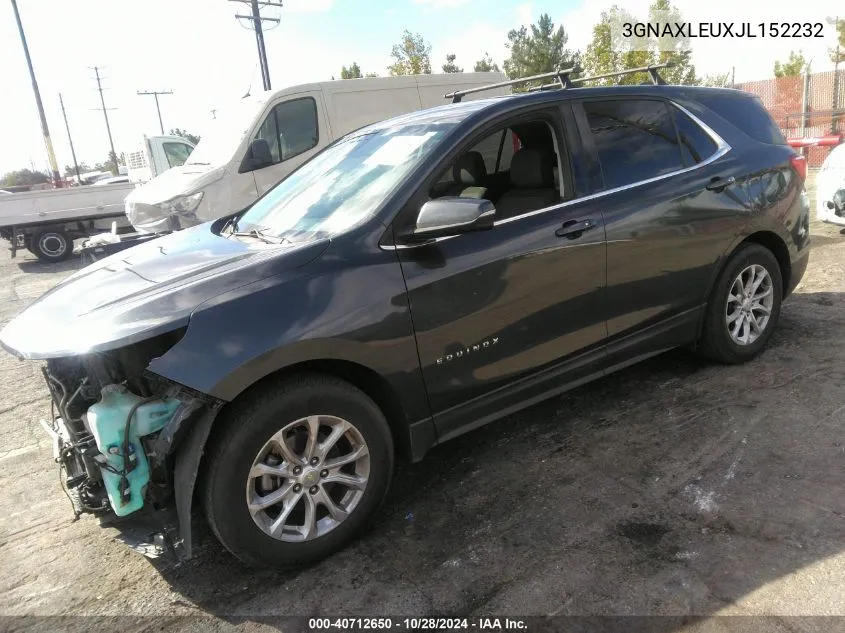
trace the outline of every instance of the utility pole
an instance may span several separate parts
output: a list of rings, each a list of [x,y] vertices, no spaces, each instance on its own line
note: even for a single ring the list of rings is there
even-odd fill
[[[119,172],[119,169],[117,163],[117,156],[114,150],[113,140],[110,128],[107,112],[109,109],[106,108],[103,95],[103,89],[101,83],[101,78],[99,74],[99,66],[94,66],[97,84],[101,102],[101,107],[104,117],[109,141],[111,154],[109,158],[114,161],[115,174]]]
[[[77,161],[73,144],[71,134],[61,93],[59,93],[59,98],[63,116],[66,128],[71,152],[74,166],[78,181],[79,184],[81,184],[81,179],[79,167]]]
[[[161,134],[164,135],[164,126],[163,126],[159,102],[158,95],[171,95],[174,93],[171,91],[137,91],[138,96],[142,96],[151,95],[155,97],[155,101],[160,125]]]
[[[236,14],[235,18],[249,20],[256,35],[256,40],[262,76],[264,90],[267,91],[271,90],[271,86],[269,70],[263,33],[263,22],[271,22],[278,26],[281,19],[274,17],[263,17],[260,13],[260,7],[265,7],[282,8],[282,0],[228,0],[231,2],[238,2],[249,5],[251,9],[251,15]]]
[[[24,51],[25,57],[30,75],[37,107],[39,114],[43,137],[48,155],[48,159],[52,174],[53,187],[61,187],[63,183],[60,176],[44,110],[27,43],[16,1],[12,0],[12,5],[15,15],[20,36]]]

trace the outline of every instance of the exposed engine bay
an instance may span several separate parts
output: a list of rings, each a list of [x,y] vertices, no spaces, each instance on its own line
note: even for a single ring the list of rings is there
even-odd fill
[[[181,329],[116,350],[48,360],[42,370],[52,397],[51,420],[40,422],[53,439],[54,457],[61,467],[65,486],[76,515],[90,513],[107,520],[174,507],[176,449],[202,412],[216,411],[219,404],[209,397],[162,378],[145,370],[150,360],[161,355],[176,343],[185,331]],[[191,490],[196,472],[194,468],[190,483]]]

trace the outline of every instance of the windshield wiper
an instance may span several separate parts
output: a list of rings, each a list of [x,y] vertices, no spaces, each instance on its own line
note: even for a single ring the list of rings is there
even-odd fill
[[[208,162],[198,162],[191,161],[184,163],[187,165],[210,165],[210,163]]]
[[[275,244],[281,244],[285,242],[292,242],[288,238],[267,234],[266,229],[258,228],[254,228],[248,231],[234,231],[228,234],[237,237],[251,237],[262,240],[266,243]]]

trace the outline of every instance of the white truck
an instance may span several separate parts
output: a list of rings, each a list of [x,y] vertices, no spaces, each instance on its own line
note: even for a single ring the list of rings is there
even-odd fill
[[[58,189],[24,192],[0,196],[0,237],[9,240],[13,258],[18,249],[25,248],[44,261],[57,262],[67,258],[73,253],[73,240],[109,230],[114,222],[123,231],[132,229],[125,215],[124,200],[139,184],[149,180],[171,168],[182,165],[195,146],[184,138],[173,136],[145,136],[137,149],[126,154],[129,182],[119,184],[87,185]]]
[[[244,99],[229,111],[219,111],[210,129],[203,131],[202,140],[183,166],[169,171],[134,190],[126,199],[126,213],[132,225],[141,233],[154,234],[177,230],[219,218],[245,208],[332,141],[360,127],[404,113],[449,103],[443,95],[454,91],[489,85],[506,79],[503,73],[456,73],[328,81],[294,86]],[[482,93],[481,98],[506,94],[507,88]]]

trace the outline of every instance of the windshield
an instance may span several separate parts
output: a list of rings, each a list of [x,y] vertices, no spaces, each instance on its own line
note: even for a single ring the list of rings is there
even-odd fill
[[[256,99],[246,99],[224,110],[215,111],[215,116],[201,132],[201,139],[199,143],[189,156],[185,164],[219,166],[229,162],[238,148],[244,136],[253,123],[256,115],[265,104],[265,101]]]
[[[454,126],[453,122],[399,124],[363,131],[345,138],[325,150],[292,174],[251,207],[238,221],[238,231],[260,230],[268,234],[294,241],[309,237],[335,234],[351,227],[372,215],[407,174],[427,157],[436,143]]]

